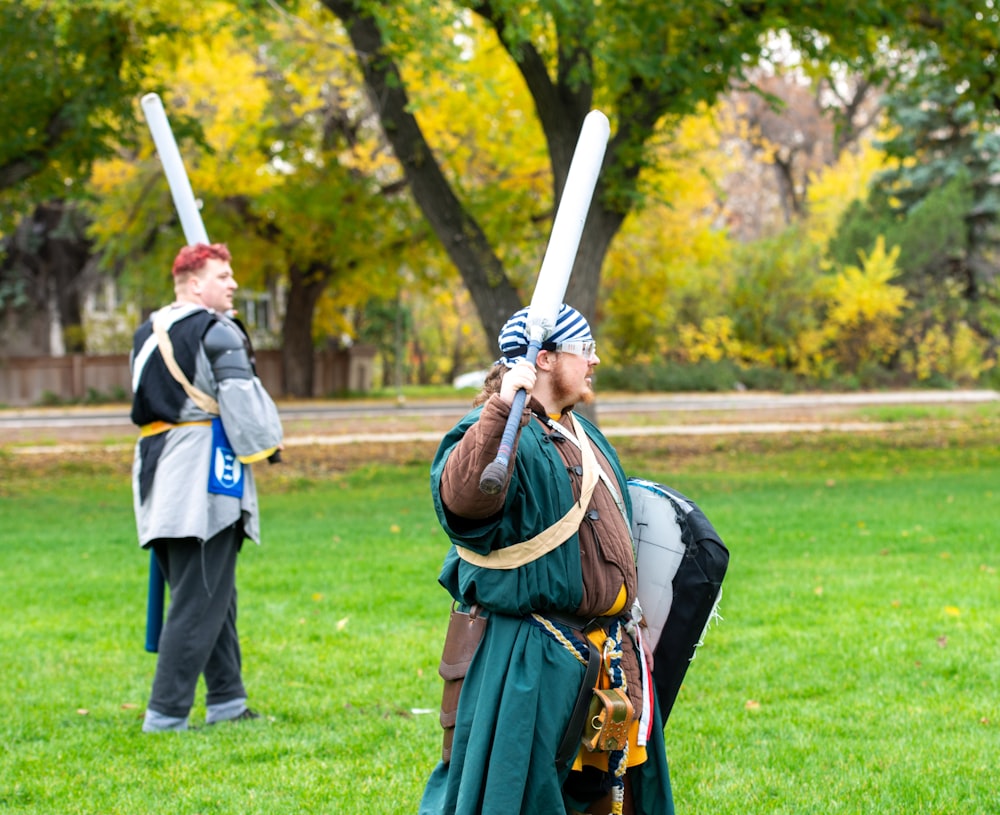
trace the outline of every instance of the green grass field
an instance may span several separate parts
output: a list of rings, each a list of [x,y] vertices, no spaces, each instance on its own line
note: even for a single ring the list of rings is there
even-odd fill
[[[435,580],[446,545],[429,506],[426,465],[366,467],[339,474],[261,471],[264,543],[244,550],[239,567],[240,623],[250,701],[267,719],[176,734],[143,735],[139,726],[156,658],[143,651],[147,556],[136,547],[127,472],[121,461],[35,463],[0,450],[0,741],[0,813],[44,815],[413,813],[439,750],[437,665],[449,602]],[[841,813],[1000,813],[1000,650],[998,644],[1000,433],[995,423],[899,436],[718,441],[698,455],[635,439],[619,446],[630,472],[669,483],[698,502],[718,528],[733,554],[718,623],[711,629],[687,677],[666,731],[677,810],[685,815]]]

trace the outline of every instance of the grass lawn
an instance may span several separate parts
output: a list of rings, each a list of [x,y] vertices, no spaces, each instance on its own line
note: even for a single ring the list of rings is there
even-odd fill
[[[143,651],[147,558],[135,544],[127,464],[118,456],[40,462],[0,451],[0,813],[54,815],[413,813],[441,745],[436,713],[441,687],[436,671],[449,601],[435,581],[446,543],[430,508],[424,450],[415,462],[337,470],[320,466],[261,469],[264,545],[245,549],[239,565],[240,621],[247,688],[264,721],[151,736],[139,730],[156,658]],[[725,620],[711,629],[689,672],[666,731],[678,814],[705,815],[760,813],[1000,813],[1000,650],[997,639],[1000,550],[1000,423],[994,419],[925,433],[757,439],[727,438],[695,451],[674,440],[627,439],[618,446],[630,472],[669,483],[700,503],[733,554],[720,609]]]

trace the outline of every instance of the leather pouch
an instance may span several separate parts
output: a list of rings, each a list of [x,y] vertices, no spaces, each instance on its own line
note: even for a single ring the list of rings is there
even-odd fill
[[[608,752],[623,749],[627,741],[629,729],[634,717],[634,709],[625,691],[619,688],[610,689],[594,689],[594,694],[592,698],[582,741],[587,750]]]
[[[439,720],[444,732],[444,739],[442,753],[442,762],[448,763],[450,758],[458,705],[462,685],[472,659],[484,634],[488,617],[480,615],[481,609],[475,605],[467,612],[457,611],[453,606],[450,617],[441,661],[439,667],[439,674],[444,681],[441,709]]]

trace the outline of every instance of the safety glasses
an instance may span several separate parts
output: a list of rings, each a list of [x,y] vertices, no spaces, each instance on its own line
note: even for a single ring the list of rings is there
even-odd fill
[[[592,340],[583,341],[581,340],[556,343],[554,350],[569,353],[583,357],[590,361],[597,361],[596,342]]]

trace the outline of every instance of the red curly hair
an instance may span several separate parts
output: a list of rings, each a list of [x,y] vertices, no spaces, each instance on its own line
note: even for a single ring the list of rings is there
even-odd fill
[[[177,254],[172,267],[172,273],[175,279],[200,270],[209,259],[216,259],[227,263],[231,261],[231,254],[226,245],[221,243],[211,244],[198,243],[183,247]]]

